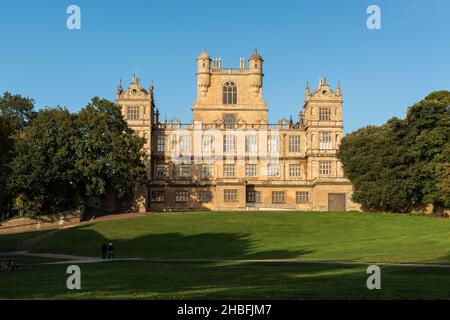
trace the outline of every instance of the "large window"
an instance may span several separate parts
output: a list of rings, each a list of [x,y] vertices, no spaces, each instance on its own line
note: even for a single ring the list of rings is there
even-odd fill
[[[226,189],[228,190],[224,190],[224,201],[227,202],[234,202],[238,201],[238,190],[236,189]]]
[[[319,132],[320,145],[320,149],[325,150],[327,150],[332,149],[331,132]]]
[[[331,108],[329,107],[320,107],[319,110],[319,120],[328,121],[332,120],[331,119]]]
[[[223,86],[223,104],[237,104],[237,86],[235,82],[225,82]]]
[[[206,154],[211,154],[214,150],[214,136],[210,135],[203,135],[202,138],[202,152]]]
[[[159,136],[157,136],[157,151],[160,152],[165,152],[167,147],[167,136],[163,135]]]
[[[260,203],[261,201],[261,192],[257,191],[247,191],[247,202],[252,203]]]
[[[223,149],[225,153],[230,152],[234,152],[236,149],[236,136],[234,135],[224,135],[223,139],[224,139]]]
[[[178,203],[184,203],[189,201],[189,192],[187,191],[176,191],[175,200]]]
[[[237,121],[238,119],[236,114],[223,114],[223,120],[225,128],[230,129],[234,129]]]
[[[233,164],[224,164],[224,177],[235,177],[236,175],[235,165]]]
[[[305,191],[297,191],[296,194],[296,202],[299,203],[308,203],[310,201],[309,198],[309,192]]]
[[[213,175],[213,165],[211,164],[202,164],[201,169],[201,176],[203,179],[207,179],[212,177]]]
[[[201,191],[199,194],[199,202],[204,203],[208,203],[212,201],[212,192],[210,191]]]
[[[151,194],[151,199],[153,203],[161,203],[165,201],[164,195],[164,191],[152,191]]]
[[[279,138],[276,134],[276,136],[269,136],[268,139],[268,145],[267,150],[268,148],[268,153],[278,153],[279,151]]]
[[[257,175],[257,164],[247,164],[245,168],[245,173],[247,177],[256,177]]]
[[[182,177],[191,177],[192,172],[192,168],[191,164],[181,164],[179,167],[179,176]]]
[[[169,177],[169,165],[167,164],[157,164],[156,169],[156,176],[159,177]]]
[[[272,177],[278,177],[280,174],[280,165],[278,164],[268,164],[267,169],[267,176]]]
[[[319,175],[324,176],[331,175],[332,173],[332,168],[331,170],[332,164],[332,162],[330,161],[319,161]]]
[[[273,191],[272,194],[272,203],[284,203],[285,201],[285,193],[281,191]]]
[[[289,136],[289,152],[300,152],[300,136],[296,135],[297,136]]]
[[[127,109],[127,119],[130,120],[139,120],[140,118],[140,110],[139,106],[128,106]]]
[[[248,153],[256,153],[258,150],[257,139],[257,135],[246,135],[245,140],[245,151]]]
[[[191,135],[181,135],[179,138],[179,152],[183,154],[186,154],[191,152],[192,148],[192,144]]]
[[[301,165],[299,164],[289,164],[289,177],[300,177],[301,175]]]

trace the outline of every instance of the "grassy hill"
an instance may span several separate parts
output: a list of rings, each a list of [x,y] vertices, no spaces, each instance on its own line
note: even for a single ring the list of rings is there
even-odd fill
[[[396,298],[449,299],[450,268],[410,266],[382,266],[382,290],[368,290],[366,286],[367,274],[365,265],[355,265],[300,263],[231,261],[235,259],[325,260],[363,261],[368,263],[385,262],[410,262],[450,264],[450,220],[420,216],[353,213],[248,212],[199,212],[195,213],[171,213],[94,223],[60,231],[46,238],[36,246],[34,251],[99,256],[101,242],[114,241],[117,257],[155,257],[188,260],[184,261],[122,261],[82,264],[82,290],[66,290],[66,265],[25,264],[24,270],[16,273],[0,274],[0,298],[36,298],[40,299],[83,298],[216,299],[390,299]],[[0,245],[12,246],[15,240],[36,236],[36,232],[19,236],[0,236]],[[220,259],[226,261],[216,262],[212,261],[194,262],[187,259]]]
[[[210,259],[283,259],[306,260],[338,260],[376,262],[399,262],[450,263],[450,220],[440,219],[421,216],[381,214],[345,213],[256,212],[201,212],[197,213],[169,213],[90,224],[62,231],[44,240],[36,247],[34,251],[98,256],[101,244],[105,241],[114,241],[117,257],[148,257]]]

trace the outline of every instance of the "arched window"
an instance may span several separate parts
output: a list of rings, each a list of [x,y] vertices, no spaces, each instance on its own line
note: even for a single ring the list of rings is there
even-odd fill
[[[237,104],[237,86],[235,82],[225,82],[223,86],[223,104]]]

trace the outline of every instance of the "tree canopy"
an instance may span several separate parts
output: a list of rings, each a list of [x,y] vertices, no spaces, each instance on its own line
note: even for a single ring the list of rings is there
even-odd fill
[[[9,157],[4,164],[4,170],[8,173],[3,180],[3,186],[9,196],[3,200],[9,204],[4,207],[4,214],[35,215],[58,212],[82,207],[89,196],[103,196],[109,191],[114,193],[119,197],[131,196],[136,187],[145,182],[146,174],[145,160],[146,156],[143,150],[143,139],[134,134],[122,117],[119,106],[112,102],[95,97],[90,103],[77,114],[72,114],[65,108],[59,107],[47,108],[35,112],[30,108],[16,108],[19,112],[14,111],[15,106],[30,106],[26,104],[19,104],[20,96],[6,95],[9,108],[4,108],[6,116],[0,117],[0,138],[8,137],[9,145],[2,144],[2,148],[7,145]],[[1,125],[8,120],[8,126]],[[4,129],[9,131],[3,134]]]
[[[11,205],[11,195],[10,191],[6,186],[10,171],[8,165],[12,157],[12,152],[14,145],[14,140],[13,136],[25,127],[35,115],[34,108],[34,100],[18,95],[13,95],[6,91],[0,98],[0,219],[5,216],[9,216]]]
[[[119,107],[110,101],[95,97],[78,115],[76,123],[79,137],[73,142],[76,157],[74,162],[78,182],[82,184],[86,195],[103,195],[109,187],[116,192],[119,197],[125,196],[128,192],[133,191],[136,185],[146,183],[146,169],[143,161],[146,157],[143,148],[144,140],[135,135],[124,120]]]
[[[371,126],[360,129],[344,137],[337,155],[342,163],[346,176],[352,181],[354,189],[353,200],[359,203],[367,210],[378,210],[404,212],[423,209],[427,204],[432,204],[437,212],[450,206],[450,167],[450,91],[435,91],[408,109],[406,119],[393,118],[383,125],[379,126]]]

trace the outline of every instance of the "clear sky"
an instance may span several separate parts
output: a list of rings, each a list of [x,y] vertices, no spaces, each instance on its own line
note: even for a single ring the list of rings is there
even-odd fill
[[[145,1],[57,0],[25,1],[1,1],[0,14],[0,92],[9,91],[35,98],[38,107],[62,105],[75,112],[87,104],[91,97],[98,96],[113,99],[119,78],[127,85],[136,72],[145,88],[154,80],[156,104],[162,116],[176,116],[184,121],[191,121],[191,108],[196,96],[195,59],[204,46],[212,57],[222,57],[223,67],[239,67],[239,57],[248,57],[256,46],[264,59],[264,97],[269,107],[269,122],[297,114],[303,103],[305,84],[308,80],[313,88],[317,87],[320,76],[325,76],[333,88],[341,79],[344,99],[344,126],[347,133],[369,124],[380,124],[393,116],[404,117],[406,108],[434,90],[450,89],[450,1],[446,0],[382,0],[246,1]],[[367,8],[371,3],[381,7],[381,30],[369,30],[366,26]],[[66,28],[67,6],[75,4],[81,8],[81,30],[70,30]]]

